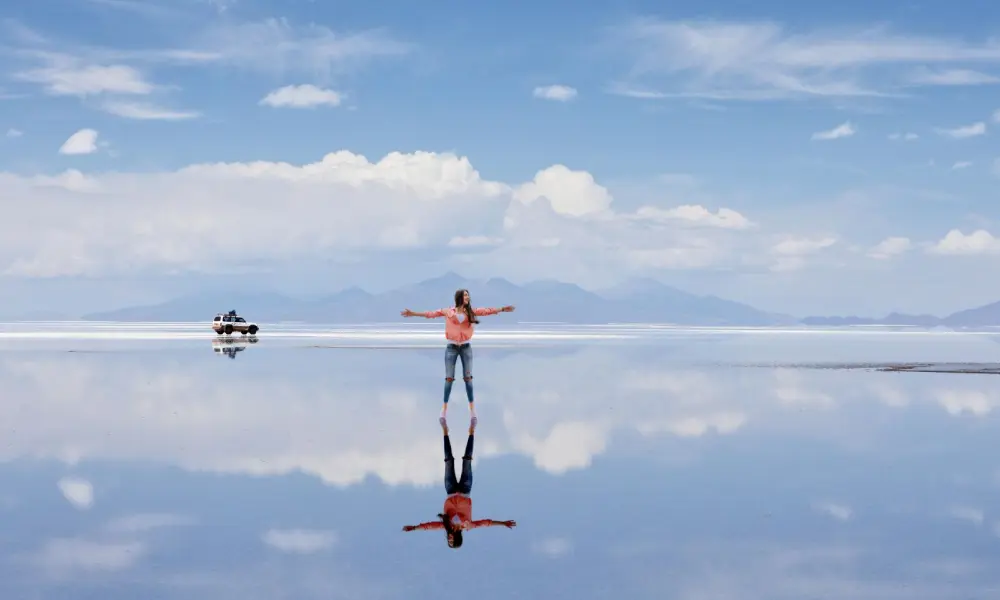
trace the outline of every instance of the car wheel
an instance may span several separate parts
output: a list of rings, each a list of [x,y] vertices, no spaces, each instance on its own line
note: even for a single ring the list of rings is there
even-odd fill
[[[231,324],[227,324],[225,327],[225,332],[227,335],[231,335],[233,330],[233,328]]]
[[[259,328],[255,325],[251,325],[248,329],[250,335],[254,335],[258,332]]]

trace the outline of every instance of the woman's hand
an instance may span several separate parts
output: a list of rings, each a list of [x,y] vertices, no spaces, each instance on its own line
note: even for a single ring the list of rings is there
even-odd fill
[[[408,532],[412,531],[416,529],[416,527],[411,525],[407,525],[402,528],[402,531],[407,532]]]
[[[406,317],[412,317],[416,315],[416,313],[409,309],[403,309],[405,310],[401,311],[401,316]]]
[[[512,305],[506,305],[508,306],[504,306],[501,308],[501,312],[513,312],[516,308]]]
[[[505,527],[510,528],[516,527],[516,521],[510,520],[509,521],[505,521],[503,524]]]

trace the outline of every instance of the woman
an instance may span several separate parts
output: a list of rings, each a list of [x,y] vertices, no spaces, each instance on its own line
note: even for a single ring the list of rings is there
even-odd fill
[[[446,419],[440,416],[439,420],[444,434],[445,474],[445,490],[448,495],[444,503],[443,512],[438,514],[439,520],[413,525],[408,525],[401,528],[405,532],[420,530],[445,529],[448,547],[457,549],[462,546],[464,531],[476,528],[502,525],[508,528],[516,527],[516,522],[512,520],[504,521],[496,521],[488,519],[473,521],[471,515],[472,460],[475,423],[470,423],[467,444],[463,458],[461,479],[456,479],[455,467]]]
[[[475,413],[472,378],[472,349],[469,341],[474,334],[474,325],[480,321],[476,317],[494,315],[500,312],[512,312],[516,308],[510,305],[499,308],[472,308],[468,290],[460,289],[454,294],[455,307],[425,312],[415,312],[409,309],[402,310],[401,315],[405,317],[445,318],[445,336],[448,341],[445,354],[445,381],[443,405],[440,417],[445,418],[454,378],[457,359],[461,356],[466,393],[473,422],[477,419]]]

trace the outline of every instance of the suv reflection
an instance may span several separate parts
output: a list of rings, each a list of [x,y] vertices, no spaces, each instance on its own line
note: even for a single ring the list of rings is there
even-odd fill
[[[256,336],[248,336],[245,338],[221,338],[212,340],[213,351],[218,355],[223,356],[227,356],[231,359],[235,359],[238,353],[243,351],[251,344],[257,343],[258,339]]]

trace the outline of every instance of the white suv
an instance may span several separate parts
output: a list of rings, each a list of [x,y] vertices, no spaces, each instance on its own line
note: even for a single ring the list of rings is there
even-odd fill
[[[254,336],[259,330],[257,323],[248,322],[242,317],[238,316],[233,309],[227,313],[220,313],[215,316],[212,325],[212,329],[218,334],[230,335],[235,331],[245,335],[249,334]]]

